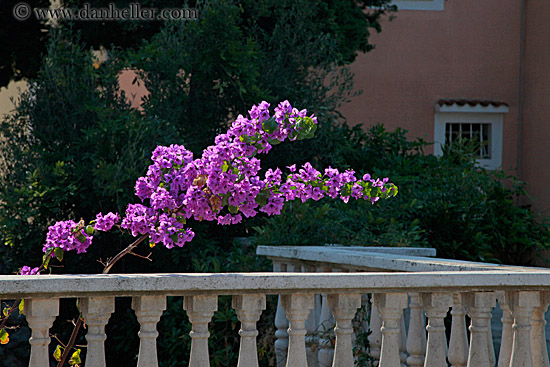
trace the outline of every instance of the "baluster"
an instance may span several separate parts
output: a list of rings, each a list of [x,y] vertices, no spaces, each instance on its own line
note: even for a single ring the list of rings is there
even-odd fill
[[[51,340],[49,336],[49,330],[59,312],[59,298],[37,298],[35,299],[26,299],[24,302],[24,313],[32,333],[29,342],[31,346],[31,351],[29,367],[49,367],[49,357],[48,346]]]
[[[192,327],[190,334],[192,340],[189,367],[210,367],[208,345],[208,338],[210,334],[208,330],[208,324],[217,308],[218,304],[216,295],[201,295],[197,296],[185,296],[183,305],[189,317]]]
[[[424,308],[428,319],[428,324],[426,328],[428,332],[425,366],[434,367],[447,367],[446,357],[447,345],[445,332],[444,319],[447,314],[449,308],[453,302],[453,295],[450,293],[427,293],[422,295]]]
[[[410,293],[410,301],[409,308],[410,306],[409,326],[406,347],[409,357],[407,358],[407,362],[410,367],[419,367],[424,366],[424,363],[426,351],[426,338],[425,319],[422,307],[422,303],[419,293]]]
[[[315,297],[315,306],[314,310],[315,320],[315,330],[317,339],[317,343],[318,341],[320,320],[321,320],[322,299],[322,295],[320,294],[316,294]]]
[[[374,295],[372,295],[371,302],[370,327],[371,333],[368,337],[370,353],[370,356],[375,360],[380,360],[381,350],[382,334],[381,330],[382,324],[382,320],[377,306],[374,302]]]
[[[549,367],[548,352],[546,342],[546,336],[545,329],[546,321],[544,317],[545,314],[550,302],[550,294],[547,292],[541,292],[541,302],[540,306],[536,307],[534,311],[531,323],[531,344],[533,360],[533,367]]]
[[[239,320],[241,323],[241,328],[239,332],[240,337],[241,335],[238,363],[237,367],[258,367],[258,361],[256,339],[258,332],[256,328],[256,324],[260,317],[262,312],[266,307],[266,299],[264,294],[255,294],[253,295],[244,295],[234,296],[232,300],[232,305],[235,310]]]
[[[80,309],[83,315],[88,330],[86,336],[87,344],[86,365],[96,367],[106,367],[104,343],[106,339],[105,326],[114,310],[115,306],[114,297],[91,297],[89,298],[81,298],[79,302]]]
[[[384,294],[374,294],[374,301],[379,311],[382,318],[382,340],[379,367],[394,367],[400,365],[399,342],[399,338],[400,322],[403,309],[407,307],[408,301],[408,297],[407,293],[388,293]]]
[[[287,361],[287,367],[307,367],[306,351],[305,344],[305,337],[306,331],[305,326],[305,322],[314,306],[314,296],[311,294],[291,294],[291,295],[282,295],[282,303],[289,321],[288,336],[289,334],[289,341]]]
[[[499,305],[503,312],[501,320],[502,324],[502,328],[501,343],[499,354],[498,367],[509,367],[511,358],[513,342],[513,328],[512,330],[513,318],[512,313],[506,296],[504,291],[498,291],[497,294]]]
[[[335,332],[336,340],[334,354],[333,367],[346,366],[354,366],[353,350],[352,343],[352,334],[353,332],[352,321],[357,311],[357,309],[361,307],[361,294],[342,294],[340,295],[329,295],[328,298],[329,305],[333,312],[336,322]]]
[[[319,342],[319,349],[318,358],[320,367],[327,367],[332,366],[334,351],[331,344],[331,335],[332,337],[334,323],[332,319],[332,314],[330,308],[328,304],[327,295],[323,293],[322,298],[322,303],[321,310],[319,331],[321,334]]]
[[[399,338],[399,349],[401,366],[403,367],[407,367],[406,363],[407,357],[406,343],[407,339],[406,329],[405,322],[404,314],[402,313],[400,321]]]
[[[510,367],[533,367],[532,354],[530,339],[531,323],[531,319],[534,309],[540,306],[540,299],[539,292],[533,291],[510,291],[506,294],[514,318],[513,331],[513,342]]]
[[[320,305],[318,305],[318,295],[314,295],[314,307],[310,313],[306,322],[306,329],[307,333],[305,338],[306,342],[306,351],[308,366],[311,367],[318,367],[318,352],[319,338],[317,334],[318,324],[318,320],[316,316],[318,306],[320,309]],[[315,266],[310,266],[302,265],[302,272],[316,272]]]
[[[448,360],[452,367],[464,367],[467,365],[468,357],[468,341],[467,336],[465,314],[466,316],[466,307],[465,309],[466,302],[465,295],[460,293],[455,293],[453,296],[453,303],[451,312],[452,320],[448,354]]]
[[[140,324],[140,330],[138,334],[140,339],[140,344],[137,367],[158,367],[157,349],[156,340],[159,335],[156,326],[163,312],[166,308],[166,296],[138,296],[132,298],[132,307]]]
[[[355,362],[357,363],[358,359],[360,355],[367,355],[368,351],[365,345],[359,342],[364,341],[364,338],[358,339],[359,334],[367,335],[369,329],[368,316],[366,316],[370,314],[370,298],[368,294],[361,294],[361,310],[359,314],[356,314],[356,317],[359,324],[357,330],[353,335],[352,343],[355,347]],[[365,340],[366,344],[369,342]]]
[[[319,346],[318,357],[319,367],[328,367],[332,366],[334,351],[331,344],[331,339],[334,332],[334,322],[330,308],[328,303],[326,294],[321,294],[320,300],[321,306],[318,320]],[[329,267],[325,265],[323,266],[318,266],[316,271],[323,272],[330,272],[333,270]]]
[[[488,327],[491,316],[491,310],[496,304],[495,296],[494,292],[475,292],[469,294],[468,307],[468,313],[471,319],[471,324],[469,328],[470,332],[470,346],[467,366],[471,367],[490,366],[490,360],[487,339]]]
[[[274,321],[276,329],[275,334],[276,339],[274,343],[277,367],[284,367],[286,364],[288,344],[288,335],[287,331],[289,324],[283,307],[282,306],[281,297],[279,294],[278,299],[277,308]],[[273,261],[274,272],[287,272],[287,266],[288,265]]]
[[[275,339],[275,350],[277,365],[278,367],[282,367],[286,365],[287,354],[288,346],[288,332],[287,332],[289,324],[284,309],[282,305],[281,296],[279,296],[277,305],[277,309],[275,317],[275,325],[277,329],[275,332],[276,341]]]
[[[496,358],[495,354],[494,347],[492,332],[492,325],[491,323],[492,313],[491,316],[487,321],[488,325],[487,326],[488,333],[487,331],[487,345],[488,349],[490,366],[495,367],[496,365]],[[495,305],[496,307],[496,302]]]

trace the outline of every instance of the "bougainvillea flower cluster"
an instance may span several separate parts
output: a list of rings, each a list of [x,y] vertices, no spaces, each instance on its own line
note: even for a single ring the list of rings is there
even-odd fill
[[[180,247],[194,238],[194,232],[185,225],[189,219],[215,221],[221,225],[236,224],[261,212],[271,215],[280,214],[285,202],[298,199],[304,202],[308,200],[319,200],[326,196],[346,202],[351,198],[368,200],[373,203],[380,199],[395,196],[398,188],[386,179],[373,179],[369,174],[357,177],[353,170],[340,171],[330,167],[321,172],[308,163],[298,167],[294,165],[287,167],[290,172],[285,178],[280,168],[268,169],[262,174],[260,155],[269,153],[273,146],[288,140],[292,141],[312,138],[317,128],[317,118],[313,115],[308,116],[307,111],[293,108],[288,101],[280,102],[272,115],[269,110],[270,104],[264,101],[250,110],[247,118],[240,114],[225,134],[218,135],[213,145],[205,149],[201,157],[193,159],[193,154],[182,145],[158,146],[152,153],[152,162],[145,175],[136,181],[135,192],[141,203],[129,204],[119,226],[135,236],[147,235],[152,244],[161,243],[168,248]],[[59,222],[50,227],[44,252],[52,246],[84,253],[92,240],[93,230],[108,231],[119,221],[119,215],[111,212],[103,216],[100,212],[97,216],[92,232],[72,221]]]
[[[77,223],[71,220],[67,220],[65,221],[60,221],[49,227],[46,239],[46,243],[43,248],[43,252],[47,252],[51,248],[59,248],[65,251],[77,250],[77,253],[85,253],[87,248],[91,245],[93,236],[86,232],[81,223]]]

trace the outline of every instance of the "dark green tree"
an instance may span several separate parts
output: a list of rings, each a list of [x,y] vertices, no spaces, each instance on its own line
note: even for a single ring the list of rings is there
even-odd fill
[[[21,95],[16,112],[3,120],[0,129],[0,241],[8,246],[0,246],[1,272],[16,272],[23,258],[26,264],[40,263],[46,228],[57,220],[85,218],[89,220],[99,211],[123,211],[127,203],[137,201],[132,192],[135,180],[146,172],[151,152],[157,144],[184,144],[197,153],[212,142],[213,137],[239,114],[245,114],[250,106],[264,99],[272,103],[288,99],[296,106],[316,113],[325,124],[319,131],[316,141],[277,146],[270,164],[284,166],[288,162],[309,160],[324,163],[324,150],[331,141],[339,104],[345,101],[351,90],[352,76],[345,65],[354,59],[357,52],[369,50],[368,31],[379,28],[379,19],[388,9],[385,1],[270,1],[212,1],[189,5],[199,8],[199,21],[159,24],[125,24],[105,22],[103,29],[93,22],[61,23],[59,28],[45,33],[49,38],[45,52],[38,72],[21,73],[22,64],[11,62],[11,72],[29,78],[29,91]],[[250,225],[228,228],[209,223],[193,223],[196,237],[191,245],[167,253],[159,246],[153,249],[153,259],[148,271],[237,271],[265,270],[266,265],[254,256],[252,246],[233,246],[228,238],[251,234]],[[64,260],[65,267],[54,272],[97,272],[103,267],[93,261],[117,253],[126,242],[115,236],[96,238],[86,257],[67,253]],[[186,359],[185,339],[177,338],[186,332],[180,305],[171,301],[170,312],[181,312],[161,325],[163,335],[172,335],[182,343],[164,344],[160,353],[162,366],[176,366]],[[136,323],[131,314],[118,307],[111,323],[124,326],[108,334],[110,338],[124,338],[126,350],[111,350],[112,343],[107,343],[109,365],[128,365],[137,342],[127,337],[135,334]],[[235,325],[233,313],[215,315],[214,366],[234,364],[238,343],[225,337]],[[118,74],[127,67],[138,71],[137,79],[149,92],[140,110],[130,109],[118,84]],[[143,259],[133,257],[124,260],[114,272],[144,272]],[[101,45],[107,47],[109,59],[96,69],[91,52]],[[64,341],[68,332],[58,325],[54,331]],[[157,7],[182,6],[180,2],[174,5],[159,1]],[[142,2],[142,6],[154,6],[155,2]]]
[[[18,264],[10,263],[14,258],[38,259],[46,227],[61,218],[90,219],[96,212],[114,210],[123,212],[126,204],[135,200],[132,193],[136,178],[145,173],[150,153],[157,144],[181,143],[198,153],[213,141],[215,135],[226,128],[229,121],[263,99],[275,103],[288,98],[295,105],[314,111],[327,125],[316,142],[302,142],[294,147],[281,146],[272,158],[271,164],[282,166],[291,161],[317,160],[324,155],[318,153],[330,142],[330,131],[339,104],[346,100],[351,88],[352,77],[345,65],[358,51],[370,49],[367,37],[353,44],[354,49],[340,44],[350,24],[355,24],[357,34],[365,35],[365,28],[379,29],[378,20],[388,9],[384,2],[373,2],[379,8],[363,9],[366,3],[344,6],[344,1],[284,1],[213,1],[195,4],[200,14],[198,21],[167,22],[158,33],[138,44],[110,47],[108,61],[95,69],[90,49],[98,45],[85,39],[91,33],[84,22],[64,23],[51,34],[48,48],[36,78],[31,80],[29,91],[22,95],[16,112],[2,123],[2,181],[0,185],[0,232],[6,253],[4,271],[14,271]],[[128,67],[138,71],[137,83],[142,83],[149,92],[141,110],[130,109],[118,85],[117,74]],[[202,233],[209,233],[203,241],[214,243],[220,238],[246,233],[247,228],[221,229],[200,223]],[[94,248],[105,257],[106,242],[99,241]],[[77,270],[97,272],[100,264]],[[125,26],[117,23],[107,23],[111,26]]]
[[[23,78],[35,78],[40,68],[41,58],[45,54],[52,24],[37,20],[33,15],[23,21],[17,20],[13,15],[13,7],[21,2],[17,0],[3,0],[0,4],[0,87],[5,86],[12,80],[19,80]],[[379,17],[396,8],[388,5],[388,0],[332,0],[308,4],[307,7],[315,7],[319,13],[318,26],[324,33],[332,35],[344,63],[352,62],[359,51],[366,52],[374,47],[369,41],[370,30],[381,31]],[[163,22],[157,20],[145,21],[103,20],[99,21],[69,22],[58,20],[56,27],[65,27],[70,26],[73,30],[81,32],[82,40],[89,46],[97,49],[101,46],[108,48],[112,45],[126,49],[138,47],[143,39],[149,39],[163,27]],[[274,27],[276,22],[273,17],[275,10],[290,6],[291,1],[282,6],[275,1],[267,0],[256,1],[248,0],[229,2],[243,9],[241,20],[243,26],[260,23],[262,28],[268,31]],[[62,0],[59,4],[63,7],[82,8],[86,2],[95,8],[106,8],[111,2],[119,9],[128,7],[132,0]],[[170,8],[199,7],[208,2],[198,1],[166,0],[145,0],[139,2],[142,7]],[[26,3],[33,9],[38,8],[45,9],[50,6],[50,0],[27,0]]]

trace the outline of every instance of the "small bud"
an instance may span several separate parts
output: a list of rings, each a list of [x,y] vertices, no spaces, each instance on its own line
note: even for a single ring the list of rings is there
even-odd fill
[[[199,188],[203,187],[206,183],[206,180],[207,176],[205,175],[198,175],[193,181],[193,185],[199,187]]]
[[[221,208],[222,203],[222,199],[220,197],[216,195],[212,195],[209,199],[209,200],[212,210],[216,212],[220,210]]]

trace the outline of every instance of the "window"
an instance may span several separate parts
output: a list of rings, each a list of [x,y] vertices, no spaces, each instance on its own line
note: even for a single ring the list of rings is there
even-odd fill
[[[445,125],[445,144],[450,144],[457,142],[465,143],[468,141],[472,143],[477,152],[476,155],[478,159],[491,159],[491,123],[473,123],[451,122],[447,122]]]
[[[398,10],[425,10],[444,11],[444,0],[395,0],[391,2],[398,7]]]
[[[504,113],[508,112],[508,107],[505,103],[497,102],[454,100],[440,100],[435,106],[434,145],[434,154],[439,156],[443,154],[442,146],[447,143],[471,141],[477,151],[478,161],[480,166],[491,169],[501,168],[502,162],[502,142],[503,120]]]

